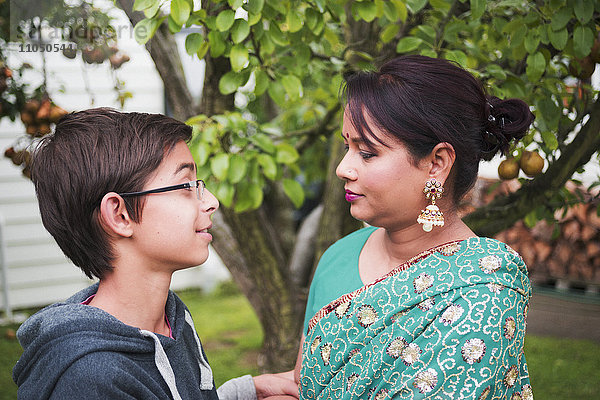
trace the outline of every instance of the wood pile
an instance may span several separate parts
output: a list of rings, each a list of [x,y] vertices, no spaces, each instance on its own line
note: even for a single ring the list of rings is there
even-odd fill
[[[528,267],[530,278],[535,284],[556,284],[558,288],[575,287],[598,293],[600,286],[600,218],[597,213],[598,201],[592,201],[590,193],[590,201],[571,207],[563,216],[563,210],[558,210],[555,216],[558,222],[552,225],[544,221],[538,222],[533,228],[529,228],[521,221],[510,228],[498,234],[495,238],[509,245],[521,255]],[[469,204],[465,210],[488,203],[494,196],[516,190],[520,184],[515,180],[502,182],[480,179],[468,197]]]

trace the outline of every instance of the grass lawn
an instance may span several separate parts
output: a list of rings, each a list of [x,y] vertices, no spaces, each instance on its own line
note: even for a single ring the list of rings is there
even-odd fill
[[[257,374],[257,358],[262,340],[262,333],[259,323],[246,299],[230,284],[224,284],[212,295],[203,295],[197,291],[184,291],[179,294],[192,313],[210,363],[213,369],[217,386],[230,378],[246,374]],[[600,398],[600,345],[590,341],[549,338],[527,335],[525,352],[531,376],[531,381],[536,399],[585,399]],[[16,387],[12,381],[11,374],[12,367],[21,353],[21,348],[12,335],[17,326],[2,326],[0,330],[0,400],[16,398]]]

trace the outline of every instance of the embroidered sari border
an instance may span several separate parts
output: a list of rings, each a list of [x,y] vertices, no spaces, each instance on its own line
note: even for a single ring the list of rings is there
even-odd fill
[[[410,259],[399,265],[383,276],[374,281],[340,297],[334,300],[322,308],[310,320],[308,326],[307,334],[315,327],[320,320],[334,310],[341,304],[348,302],[366,290],[399,273],[409,268],[415,264],[430,256],[434,253],[445,247],[460,243],[475,238],[480,239],[480,237],[474,237],[470,238],[452,241],[431,248],[420,253]]]

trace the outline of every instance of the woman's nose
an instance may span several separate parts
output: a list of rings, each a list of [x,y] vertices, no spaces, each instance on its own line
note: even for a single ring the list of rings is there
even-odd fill
[[[350,164],[348,158],[348,152],[344,157],[338,165],[336,169],[336,174],[340,179],[345,180],[354,180],[358,177],[355,170]]]

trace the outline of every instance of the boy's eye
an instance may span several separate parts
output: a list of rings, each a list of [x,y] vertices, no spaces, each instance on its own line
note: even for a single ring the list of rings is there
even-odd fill
[[[361,151],[360,154],[363,159],[367,160],[371,158],[376,156],[375,154],[367,152]]]

